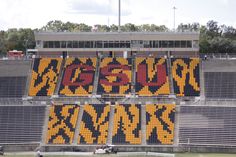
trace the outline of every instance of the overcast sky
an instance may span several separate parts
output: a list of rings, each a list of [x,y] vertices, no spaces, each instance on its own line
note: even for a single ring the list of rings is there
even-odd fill
[[[64,22],[68,21],[78,23],[84,23],[89,25],[100,24],[118,24],[118,0],[0,0],[0,30],[6,30],[9,28],[40,28],[45,25],[49,20],[61,20]],[[180,23],[189,23],[198,22],[205,25],[207,21],[212,20],[219,22],[219,24],[224,24],[236,27],[236,0],[121,0],[122,12],[121,24],[129,23],[140,24],[148,24],[165,25],[172,29],[173,27],[174,15],[172,7],[176,6],[176,26]]]

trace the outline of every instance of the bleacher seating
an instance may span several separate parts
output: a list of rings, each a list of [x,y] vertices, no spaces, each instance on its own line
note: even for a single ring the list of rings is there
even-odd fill
[[[200,86],[199,63],[199,58],[173,58],[171,59],[172,69],[172,75],[173,79],[174,93],[178,96],[199,96],[200,94]]]
[[[94,77],[95,76],[96,62],[97,59],[95,58],[67,58],[65,67],[62,81],[61,82],[59,93],[59,95],[72,96],[87,96],[92,94]]]
[[[16,76],[28,76],[29,71],[31,67],[30,64],[31,66],[31,60],[0,60],[0,77],[5,77],[9,76],[7,77]]]
[[[28,73],[30,69],[30,61],[28,60],[0,60],[0,98],[18,98],[23,97],[24,93],[25,95],[26,84]]]
[[[25,76],[20,76],[18,77],[0,77],[0,97],[3,98],[22,97],[24,95],[26,83],[27,77]]]
[[[112,143],[115,144],[141,144],[141,105],[137,104],[118,104],[116,105],[115,106],[114,121],[113,130]]]
[[[51,96],[53,93],[55,89],[58,78],[60,68],[62,60],[61,58],[35,58],[34,60],[34,64],[33,66],[30,86],[29,91],[29,96]]]
[[[212,145],[225,146],[236,145],[236,111],[236,107],[222,106],[180,106],[179,125],[179,144],[196,145]]]
[[[41,140],[42,133],[43,129],[45,110],[45,106],[0,106],[0,142],[1,144],[14,143],[39,143]]]
[[[50,111],[49,119],[48,123],[48,127],[46,143],[51,144],[71,144],[74,136],[77,119],[78,117],[79,107],[78,105],[64,104],[62,105],[55,105],[51,106]]]
[[[150,96],[165,95],[170,94],[169,84],[168,77],[166,59],[164,58],[153,58],[149,57],[151,58],[136,58],[136,83],[135,88],[136,94],[137,94],[141,96]]]
[[[236,99],[236,72],[205,72],[204,74],[205,90],[205,94],[206,98],[221,99]]]
[[[146,105],[146,138],[147,144],[154,144],[169,145],[173,144],[174,138],[174,130],[175,110],[175,105],[173,104],[150,104]]]
[[[131,62],[131,58],[125,59],[127,58],[121,58],[117,57],[119,58],[104,58],[101,60],[99,78],[97,90],[97,94],[103,95],[101,94],[114,95],[121,96],[125,95],[130,94],[131,90],[131,67],[132,63]]]
[[[106,144],[108,133],[108,127],[109,119],[110,107],[109,105],[97,104],[87,104],[85,105],[84,106],[84,110],[82,120],[80,124],[80,131],[78,140],[78,144]]]

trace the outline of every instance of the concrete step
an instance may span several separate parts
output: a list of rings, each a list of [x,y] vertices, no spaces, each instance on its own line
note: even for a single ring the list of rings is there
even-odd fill
[[[142,141],[142,145],[146,145],[146,109],[145,105],[142,105],[141,108],[141,133]]]
[[[80,128],[80,123],[81,123],[84,110],[84,106],[81,105],[79,109],[79,112],[76,124],[75,132],[73,142],[71,142],[75,145],[77,145],[78,141],[79,134]]]
[[[110,105],[110,109],[109,120],[109,126],[108,131],[107,144],[112,144],[112,134],[114,122],[114,114],[115,106],[114,105]]]
[[[50,110],[51,105],[47,105],[49,106],[46,106],[45,110],[44,123],[42,130],[41,144],[40,142],[41,145],[46,144],[47,140],[46,142],[47,135],[48,125],[49,118]]]

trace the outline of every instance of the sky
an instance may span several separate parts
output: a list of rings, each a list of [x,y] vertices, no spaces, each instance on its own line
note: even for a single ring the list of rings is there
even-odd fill
[[[0,0],[0,30],[6,30],[10,28],[40,28],[46,25],[48,21],[55,20],[60,20],[64,22],[68,21],[78,23],[84,23],[92,26],[96,24],[106,24],[104,25],[118,24],[118,0]],[[230,26],[236,27],[236,0],[121,0],[121,25],[128,23],[132,23],[137,25],[144,24],[166,25],[169,29],[174,27],[174,12],[173,7],[176,6],[175,15],[175,26],[181,23],[190,23],[197,22],[204,25],[210,20],[217,21],[220,25],[223,24]]]

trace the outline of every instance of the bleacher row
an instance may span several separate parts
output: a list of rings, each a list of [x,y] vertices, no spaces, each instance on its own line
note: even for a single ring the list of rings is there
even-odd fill
[[[111,106],[106,104],[87,104],[83,106],[83,110],[84,109],[81,122],[77,123],[79,109],[79,105],[71,104],[65,104],[61,105],[52,105],[50,108],[50,112],[48,124],[48,128],[46,142],[48,144],[72,144],[73,139],[75,134],[76,125],[80,125],[79,130],[77,144],[106,144],[108,137],[110,109]],[[175,104],[147,104],[146,107],[146,126],[142,126],[147,128],[146,136],[146,140],[147,144],[157,144],[168,145],[173,144],[174,136],[174,124]],[[139,104],[116,104],[115,106],[113,127],[112,132],[112,144],[126,144],[141,145],[141,105]]]
[[[101,59],[98,71],[98,83],[96,87],[94,82],[95,78],[95,74],[98,62],[97,58],[67,58],[64,67],[61,68],[62,62],[62,58],[35,58],[32,73],[31,83],[28,92],[29,96],[52,96],[56,90],[57,82],[59,87],[58,96],[88,96],[92,94],[94,88],[96,88],[96,94],[101,95],[119,96],[130,95],[133,88],[135,90],[135,94],[141,96],[147,96],[170,95],[170,87],[167,64],[167,59],[163,58],[144,58],[136,57],[134,66],[132,66],[132,58],[103,58]],[[171,58],[171,71],[173,82],[174,93],[178,96],[200,96],[199,62],[199,58]],[[60,73],[63,76],[60,83],[58,80]],[[133,86],[132,82],[132,77],[136,78]],[[133,76],[132,70],[135,70],[135,76]]]

